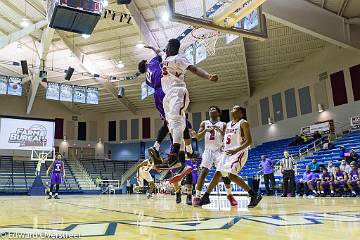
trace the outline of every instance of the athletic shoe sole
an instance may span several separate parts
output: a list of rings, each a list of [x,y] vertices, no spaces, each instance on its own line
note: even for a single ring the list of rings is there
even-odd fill
[[[176,175],[169,179],[169,182],[172,183],[181,181],[182,179],[192,172],[192,168],[190,166],[186,166],[188,167],[185,167],[183,171],[179,174]]]

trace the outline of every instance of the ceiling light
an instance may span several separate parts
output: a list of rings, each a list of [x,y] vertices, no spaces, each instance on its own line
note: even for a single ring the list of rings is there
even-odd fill
[[[107,7],[109,4],[110,3],[106,0],[103,0],[103,7]]]
[[[120,60],[117,65],[117,67],[121,69],[122,68],[125,66],[121,60]]]
[[[89,34],[82,34],[82,36],[81,34],[82,38],[86,39],[90,38],[91,35]]]
[[[22,44],[18,44],[16,50],[18,52],[22,52],[23,50],[22,46],[20,45]]]
[[[168,12],[166,11],[165,11],[162,16],[161,19],[163,21],[169,21],[170,20],[170,16]]]
[[[138,41],[138,43],[136,45],[137,49],[138,47],[139,49],[144,48],[145,44],[144,45],[143,41]]]
[[[30,24],[27,18],[24,17],[22,20],[21,24],[20,22],[21,27],[23,27],[24,28],[29,26]]]

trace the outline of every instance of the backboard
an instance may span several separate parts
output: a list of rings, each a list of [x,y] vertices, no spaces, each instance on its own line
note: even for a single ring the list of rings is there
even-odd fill
[[[198,28],[199,27],[227,34],[239,35],[248,38],[259,40],[265,40],[267,37],[266,21],[265,17],[262,13],[261,6],[266,0],[167,0],[172,21],[179,22]],[[189,31],[183,33],[185,36],[191,32],[190,28]]]
[[[34,161],[40,161],[43,163],[46,161],[54,161],[56,153],[55,152],[55,148],[41,147],[37,148],[32,149],[31,154],[31,160]]]

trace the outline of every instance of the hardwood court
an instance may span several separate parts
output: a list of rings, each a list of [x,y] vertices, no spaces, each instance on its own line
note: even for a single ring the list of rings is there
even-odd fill
[[[205,209],[191,207],[184,204],[176,205],[173,196],[160,195],[148,201],[144,195],[117,195],[115,196],[64,196],[59,200],[48,200],[44,197],[27,197],[23,196],[1,197],[0,203],[0,233],[8,233],[2,239],[8,239],[15,234],[41,233],[46,234],[80,234],[82,239],[167,239],[204,239],[208,240],[233,239],[336,239],[357,239],[360,235],[360,198],[318,198],[314,199],[265,197],[257,208],[248,210],[245,206],[247,205],[247,198],[237,198],[239,202],[239,209],[230,209],[225,198],[212,198],[213,203]]]

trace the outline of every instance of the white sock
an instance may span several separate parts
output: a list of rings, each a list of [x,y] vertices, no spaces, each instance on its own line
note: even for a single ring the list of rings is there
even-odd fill
[[[353,194],[356,194],[355,191],[352,191]]]
[[[312,191],[316,194],[317,193],[316,190],[314,190]]]
[[[191,145],[187,145],[185,146],[186,150],[187,153],[192,154],[193,152],[192,145],[190,144]]]
[[[231,195],[231,188],[226,188],[227,195]]]
[[[49,192],[49,195],[52,196],[52,192]]]
[[[58,196],[58,193],[55,193],[55,196]]]
[[[332,191],[331,189],[331,193],[334,193],[333,189]]]
[[[322,193],[324,193],[324,191],[319,191]]]
[[[156,141],[154,144],[154,147],[158,152],[160,148],[160,144]]]
[[[197,190],[196,191],[196,195],[197,197],[201,197],[201,191]]]

